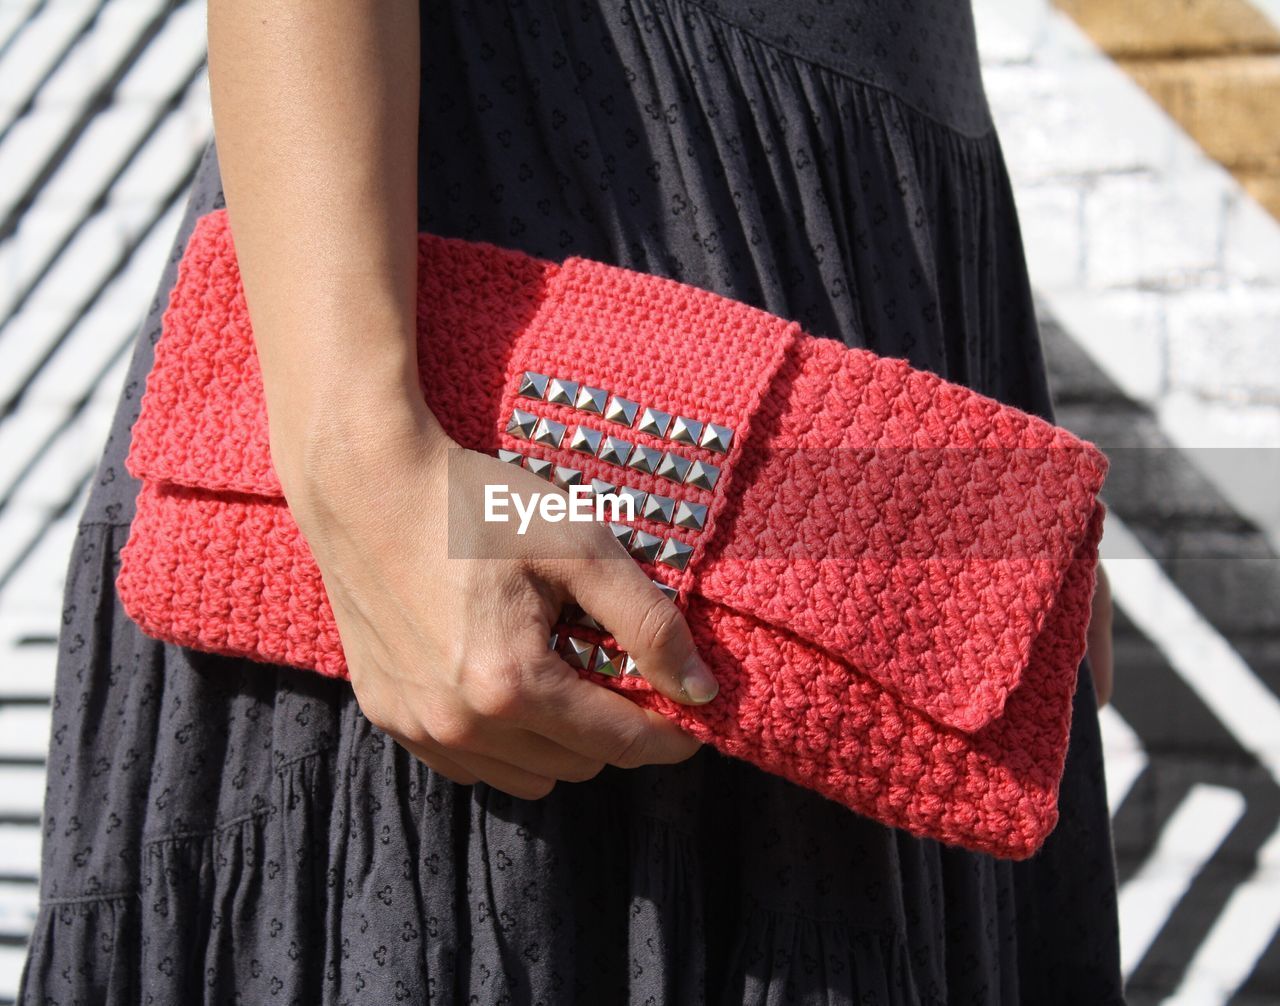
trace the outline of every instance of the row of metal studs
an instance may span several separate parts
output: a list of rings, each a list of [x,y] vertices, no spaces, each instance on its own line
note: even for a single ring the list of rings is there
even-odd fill
[[[676,538],[663,538],[621,523],[609,522],[610,530],[637,560],[652,563],[658,562],[681,571],[686,567],[693,552],[693,547]],[[521,467],[546,480],[566,488],[581,483],[582,475],[580,471],[506,450],[498,450],[498,459]],[[677,517],[697,515],[697,530],[705,522],[706,508],[700,504],[678,501],[678,508],[662,522],[693,529],[692,525],[675,523]],[[676,501],[629,487],[621,487],[615,490],[619,495],[630,495],[634,500],[635,512],[648,517],[644,510],[649,498],[656,497],[663,502],[662,506]],[[615,491],[614,487],[599,480],[592,480],[593,492]]]
[[[701,531],[705,525],[708,509],[705,505],[693,501],[681,500],[627,486],[617,486],[604,480],[593,478],[589,485],[594,494],[614,494],[631,498],[633,513],[658,523],[666,524],[692,531]],[[583,472],[572,467],[557,465],[550,461],[527,456],[517,452],[500,449],[497,453],[499,460],[524,468],[534,474],[565,489],[583,483]]]
[[[569,664],[613,677],[623,676],[632,677],[640,677],[636,663],[630,655],[574,636],[566,636],[567,650],[563,655]],[[553,634],[550,640],[550,649],[558,651],[559,634]]]
[[[525,398],[565,405],[595,415],[600,415],[609,422],[631,428],[639,415],[638,429],[655,436],[724,454],[728,453],[734,434],[731,428],[667,413],[651,407],[641,408],[639,403],[578,382],[526,371],[519,380],[516,394]]]
[[[634,660],[629,654],[567,634],[565,639],[569,646],[569,652],[566,656],[577,666],[611,676],[640,676]],[[561,614],[559,621],[572,625],[577,625],[599,631],[606,631],[596,620],[577,605],[569,605]],[[653,584],[669,598],[674,600],[678,593],[675,588],[656,580],[651,580]],[[549,648],[558,652],[559,632],[551,634]]]
[[[583,425],[575,426],[572,435],[567,437],[569,427],[553,419],[541,418],[520,409],[514,409],[505,431],[516,438],[533,442],[555,449],[563,448],[620,467],[626,467],[644,474],[652,474],[671,482],[708,490],[713,490],[720,475],[720,468],[700,460],[691,460],[673,452],[665,452],[606,435],[602,431]]]

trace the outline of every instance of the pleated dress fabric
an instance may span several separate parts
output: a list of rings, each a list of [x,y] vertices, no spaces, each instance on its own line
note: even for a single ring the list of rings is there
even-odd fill
[[[122,465],[176,263],[196,216],[224,205],[214,145],[207,147],[154,302],[144,323],[68,567],[50,750],[39,914],[19,996],[23,1004],[363,1003],[855,1003],[864,1006],[1120,1003],[1115,877],[1092,684],[1080,674],[1058,827],[1038,857],[1016,864],[910,837],[705,746],[679,766],[613,769],[528,802],[483,785],[459,786],[424,767],[364,718],[348,684],[298,670],[189,651],[145,637],[122,612],[112,585],[138,487]],[[557,260],[574,253],[682,280],[798,320],[810,332],[892,355],[1049,418],[1050,402],[1014,205],[982,89],[970,10],[954,0],[756,0],[752,2],[423,0],[419,228],[491,242]]]

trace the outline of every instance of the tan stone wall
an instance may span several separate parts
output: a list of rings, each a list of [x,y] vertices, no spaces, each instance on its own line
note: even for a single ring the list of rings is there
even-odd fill
[[[1280,31],[1246,0],[1057,0],[1058,4],[1164,108],[1215,159],[1227,167],[1272,214],[1280,218]]]

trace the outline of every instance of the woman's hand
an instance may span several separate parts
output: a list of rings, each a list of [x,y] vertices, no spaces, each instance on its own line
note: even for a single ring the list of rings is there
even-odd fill
[[[1113,644],[1112,637],[1113,611],[1110,584],[1104,568],[1100,563],[1097,569],[1096,585],[1092,605],[1092,613],[1087,635],[1087,654],[1092,674],[1099,707],[1105,705],[1111,698],[1113,687]]]
[[[553,486],[520,469],[453,445],[428,413],[364,419],[360,430],[343,418],[341,434],[320,436],[305,454],[280,446],[285,494],[322,572],[360,706],[369,719],[435,770],[462,784],[480,780],[518,797],[541,798],[560,780],[585,781],[608,764],[624,767],[684,761],[700,744],[665,718],[581,676],[548,648],[550,630],[564,604],[573,600],[610,630],[654,688],[678,702],[713,699],[717,684],[696,653],[686,621],[602,524],[534,521],[522,537],[513,524],[484,522],[484,484],[506,484],[520,494],[558,492]]]

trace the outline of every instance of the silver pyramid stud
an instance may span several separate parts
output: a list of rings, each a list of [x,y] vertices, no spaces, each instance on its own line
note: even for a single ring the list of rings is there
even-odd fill
[[[641,530],[636,530],[630,546],[630,552],[637,560],[645,562],[652,562],[657,558],[659,550],[663,544],[663,539]]]
[[[553,448],[558,448],[567,429],[565,425],[545,417],[538,420],[537,425],[534,429],[531,440]]]
[[[638,403],[615,395],[607,403],[603,417],[610,422],[629,427],[634,423],[639,407]]]
[[[717,453],[725,454],[729,451],[734,434],[733,429],[712,423],[707,423],[699,440],[700,446]]]
[[[642,514],[645,518],[659,523],[670,524],[674,513],[675,503],[674,499],[651,492],[646,499]]]
[[[525,372],[521,378],[517,390],[517,395],[534,400],[541,400],[545,395],[549,380],[548,376],[534,372]]]
[[[653,474],[662,458],[662,451],[636,444],[627,463],[628,467],[645,474]]]
[[[597,495],[616,494],[616,486],[612,483],[602,479],[592,478],[590,481],[590,487],[593,493]]]
[[[608,463],[622,466],[626,464],[632,448],[631,443],[614,437],[605,437],[598,453],[599,459]]]
[[[640,516],[643,512],[647,494],[644,490],[628,486],[621,486],[616,494],[631,501],[630,518],[634,519]]]
[[[676,508],[672,523],[676,526],[691,530],[702,530],[705,525],[708,510],[705,505],[689,501],[681,500]]]
[[[656,471],[658,476],[677,483],[683,482],[693,462],[678,454],[667,452],[664,453]]]
[[[521,466],[524,459],[524,455],[518,452],[510,451],[503,449],[498,449],[497,454],[497,459],[505,463],[511,464],[517,467]]]
[[[568,445],[570,450],[589,456],[594,456],[598,450],[603,437],[600,431],[584,426],[576,426],[571,436]]]
[[[596,649],[593,659],[591,670],[612,677],[620,676],[621,672],[620,661],[621,654],[615,651],[610,651],[601,646]]]
[[[691,445],[696,445],[702,434],[703,424],[697,421],[681,416],[677,416],[670,429],[669,438],[674,441]]]
[[[694,461],[685,479],[685,484],[699,488],[709,490],[713,490],[720,475],[720,468],[702,461]]]
[[[576,400],[579,386],[577,382],[557,378],[553,378],[550,382],[547,394],[547,401],[557,404],[572,406]]]
[[[527,457],[525,463],[526,470],[539,477],[549,482],[553,479],[555,464],[552,462],[541,458]]]
[[[602,415],[608,395],[605,390],[584,385],[579,390],[574,403],[576,409],[597,415]]]
[[[640,512],[635,502],[627,503],[624,493],[616,489],[611,489],[608,493],[597,497],[599,501],[597,505],[602,507],[602,518],[609,519],[635,520]]]
[[[567,646],[564,654],[566,661],[572,665],[585,669],[591,666],[593,651],[595,647],[593,643],[570,635],[566,640]]]
[[[657,561],[674,568],[683,570],[687,565],[692,554],[694,548],[675,538],[668,538],[664,543],[657,557]]]
[[[511,416],[506,428],[507,433],[519,439],[529,440],[538,421],[538,417],[521,409],[513,409]]]
[[[673,587],[657,580],[652,580],[653,584],[669,599],[675,601],[678,595],[678,591]]]
[[[634,529],[625,524],[610,522],[609,528],[614,537],[625,547],[629,548]]]
[[[554,483],[562,488],[567,489],[572,486],[582,484],[583,474],[580,470],[571,467],[563,466],[555,466],[553,476]]]
[[[642,677],[633,657],[627,654],[623,661],[623,675],[629,677]]]
[[[645,408],[641,414],[636,428],[644,432],[660,438],[665,436],[672,418],[670,414],[653,408]]]

